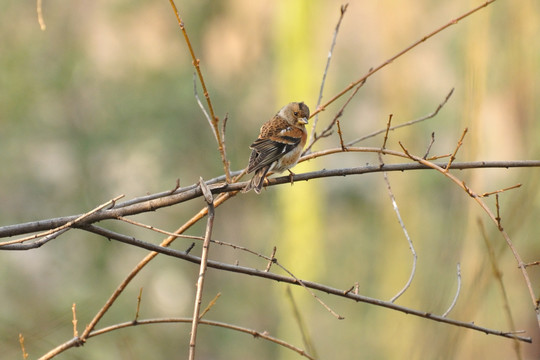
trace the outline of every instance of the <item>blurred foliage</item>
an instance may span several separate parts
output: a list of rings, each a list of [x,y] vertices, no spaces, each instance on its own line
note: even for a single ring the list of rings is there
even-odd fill
[[[178,177],[184,186],[223,173],[215,140],[194,98],[191,60],[168,1],[43,2],[46,31],[39,30],[34,2],[0,2],[0,226],[83,212],[121,193],[129,198],[173,188]],[[435,119],[390,133],[388,148],[397,148],[400,140],[414,153],[424,154],[432,132],[437,135],[431,154],[451,153],[464,127],[470,128],[458,160],[539,159],[539,124],[540,4],[533,0],[517,2],[499,1],[438,35],[369,79],[345,112],[341,124],[347,140],[384,128],[390,112],[396,125],[431,113],[453,86],[454,96]],[[346,289],[358,281],[360,294],[388,300],[407,282],[411,266],[411,254],[395,216],[381,174],[322,179],[264,191],[262,195],[239,195],[217,209],[214,237],[269,255],[276,244],[296,241],[300,246],[278,248],[277,258],[298,277]],[[246,166],[250,145],[260,126],[288,101],[304,100],[313,112],[340,4],[332,1],[301,2],[232,0],[219,2],[189,1],[177,3],[196,51],[218,116],[228,115],[227,148],[233,170]],[[494,279],[477,219],[481,217],[501,269],[517,329],[527,329],[535,343],[521,345],[524,358],[537,358],[539,333],[528,294],[510,251],[488,219],[465,194],[437,173],[421,171],[388,174],[398,205],[419,257],[416,276],[410,289],[396,303],[440,315],[448,308],[456,289],[455,263],[461,263],[463,286],[457,306],[449,316],[491,328],[509,330],[498,285]],[[145,252],[73,229],[41,249],[20,253],[0,252],[0,347],[4,358],[21,358],[18,334],[23,333],[27,352],[34,359],[72,336],[71,305],[76,302],[80,332]],[[436,358],[515,358],[512,341],[319,294],[345,320],[337,321],[300,287],[291,289],[321,358],[417,359]],[[326,99],[402,49],[481,2],[386,1],[351,2],[340,31],[324,93]],[[285,295],[285,285],[210,269],[205,288],[204,305],[219,291],[222,295],[207,317],[274,334],[297,346],[304,347]],[[144,287],[141,317],[191,316],[197,266],[160,256],[133,281],[98,327],[133,319],[139,287]],[[531,169],[458,171],[458,176],[479,193],[522,183],[523,187],[500,196],[503,223],[525,261],[538,261],[539,170]],[[154,325],[123,330],[90,340],[86,346],[63,353],[61,359],[126,359],[171,358],[187,352],[190,325]],[[198,338],[198,359],[297,359],[298,355],[248,335],[201,326]],[[134,218],[172,232],[204,204],[200,200]],[[313,169],[356,166],[379,161],[372,155],[349,153],[320,159],[308,165]],[[265,262],[229,248],[214,246],[209,253],[213,259],[264,269]],[[128,225],[105,223],[111,228],[157,244],[162,237]],[[319,126],[325,126],[346,99],[341,99],[320,115]],[[339,146],[337,135],[319,142],[316,149]],[[535,290],[539,288],[540,269],[529,269]],[[197,224],[188,233],[201,236],[205,225]],[[185,250],[192,241],[177,240],[174,247]],[[360,144],[380,147],[381,137]],[[298,220],[283,222],[290,212],[298,215]],[[288,209],[287,198],[295,199]]]

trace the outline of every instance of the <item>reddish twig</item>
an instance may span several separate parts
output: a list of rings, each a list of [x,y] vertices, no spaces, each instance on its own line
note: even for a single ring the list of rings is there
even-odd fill
[[[195,68],[205,96],[210,114],[211,120],[211,126],[217,141],[219,150],[224,168],[224,171],[226,175],[227,182],[231,181],[228,161],[225,154],[224,147],[224,138],[221,138],[219,128],[219,120],[216,116],[213,107],[200,67],[200,61],[196,56],[192,46],[183,21],[180,16],[177,8],[173,0],[169,0],[187,45],[192,58],[192,63]]]

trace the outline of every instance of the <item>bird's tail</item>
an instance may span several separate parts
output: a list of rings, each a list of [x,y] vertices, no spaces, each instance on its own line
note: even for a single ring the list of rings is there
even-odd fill
[[[258,194],[260,194],[266,176],[270,168],[267,166],[265,167],[260,169],[256,171],[251,180],[244,188],[241,192],[246,193],[248,192],[252,189]]]

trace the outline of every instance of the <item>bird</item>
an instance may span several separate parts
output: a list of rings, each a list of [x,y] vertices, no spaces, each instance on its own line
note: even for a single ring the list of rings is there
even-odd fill
[[[260,194],[266,175],[271,171],[275,173],[280,173],[288,169],[291,175],[291,183],[293,174],[289,169],[294,167],[299,159],[307,138],[307,132],[305,126],[308,122],[310,111],[307,105],[302,102],[291,102],[282,108],[268,121],[261,126],[259,137],[249,146],[252,150],[246,172],[248,174],[254,172],[252,179],[242,190],[244,193],[248,192],[252,189],[258,194]]]

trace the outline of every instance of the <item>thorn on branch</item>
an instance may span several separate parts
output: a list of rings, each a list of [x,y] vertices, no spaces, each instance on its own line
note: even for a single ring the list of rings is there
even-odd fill
[[[194,242],[188,247],[189,248],[185,250],[187,251],[185,251],[186,255],[189,254],[194,247],[195,246],[195,242]]]
[[[175,191],[179,189],[180,187],[180,179],[178,178],[177,177],[175,187],[172,189],[171,189],[170,193],[171,195],[175,193]]]
[[[343,293],[345,295],[351,292],[355,289],[355,285],[352,285],[348,290],[344,290]]]
[[[473,198],[475,198],[478,196],[466,185],[465,181],[462,181],[461,184],[466,193]],[[448,164],[446,169],[444,170],[447,171],[448,171],[450,164]]]

